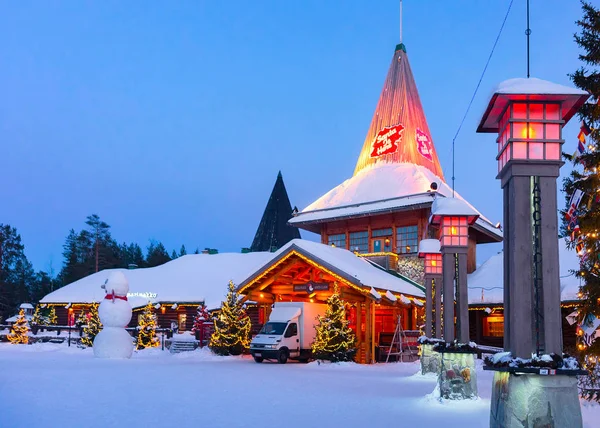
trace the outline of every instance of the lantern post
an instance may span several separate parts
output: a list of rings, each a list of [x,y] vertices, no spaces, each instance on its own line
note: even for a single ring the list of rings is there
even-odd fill
[[[588,92],[533,78],[519,78],[502,82],[493,95],[478,127],[478,132],[497,133],[497,148],[498,176],[503,190],[504,222],[504,350],[511,353],[507,358],[520,358],[532,361],[525,371],[506,370],[490,365],[485,369],[496,370],[493,387],[490,426],[515,427],[520,423],[515,417],[516,411],[527,420],[548,419],[547,424],[558,427],[581,427],[581,412],[578,399],[575,371],[561,370],[536,369],[532,355],[555,354],[561,359],[563,349],[559,268],[557,200],[557,180],[563,163],[561,159],[562,129],[589,97]],[[565,374],[570,376],[548,376],[548,374]]]
[[[424,279],[426,290],[425,325],[425,334],[428,338],[432,337],[441,338],[441,298],[442,276],[442,255],[440,249],[440,241],[436,239],[425,239],[420,241],[419,246],[419,257],[424,259]],[[433,327],[435,318],[435,333],[433,333]]]
[[[432,204],[430,222],[431,224],[439,227],[439,239],[441,246],[443,273],[443,312],[444,326],[443,337],[446,342],[451,342],[457,337],[460,343],[469,343],[468,291],[467,286],[467,268],[468,234],[469,226],[475,222],[480,215],[474,209],[461,199],[437,197]],[[454,303],[456,299],[456,323]]]

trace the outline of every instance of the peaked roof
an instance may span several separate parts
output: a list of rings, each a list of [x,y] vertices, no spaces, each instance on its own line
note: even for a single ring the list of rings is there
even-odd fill
[[[408,163],[422,166],[428,169],[443,180],[443,174],[431,136],[408,59],[405,47],[402,43],[396,46],[389,70],[354,172],[354,176],[367,166],[382,162],[393,163]]]
[[[292,208],[283,180],[281,172],[279,172],[274,186],[251,246],[251,251],[270,251],[273,249],[278,249],[293,239],[300,238],[299,230],[287,223],[292,216]]]
[[[238,285],[238,290],[242,290],[248,287],[258,277],[277,262],[296,253],[300,254],[321,265],[326,267],[344,279],[368,291],[372,288],[405,294],[420,298],[424,297],[424,291],[423,287],[397,274],[393,274],[345,249],[330,246],[315,242],[302,239],[294,239],[286,244],[274,254],[272,258],[259,267]],[[377,292],[371,291],[374,297],[380,296]]]
[[[150,301],[157,302],[191,303],[204,301],[209,309],[217,308],[226,296],[228,283],[230,279],[236,284],[261,265],[273,257],[273,252],[254,252],[250,253],[189,254],[155,267],[134,269],[108,269],[97,272],[49,293],[40,300],[41,304],[56,303],[82,303],[101,302],[107,294],[101,287],[112,271],[123,271],[129,282],[130,303],[133,308],[142,307]]]

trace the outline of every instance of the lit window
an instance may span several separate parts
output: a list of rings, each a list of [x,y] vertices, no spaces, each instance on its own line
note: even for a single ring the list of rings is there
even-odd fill
[[[337,247],[344,248],[345,250],[346,246],[346,233],[342,234],[328,235],[328,244],[330,245],[334,245]]]
[[[412,226],[407,226],[397,227],[397,253],[402,254],[412,254],[418,252],[418,228],[416,224]]]
[[[484,318],[484,336],[503,337],[504,333],[504,317],[501,315],[492,315]]]

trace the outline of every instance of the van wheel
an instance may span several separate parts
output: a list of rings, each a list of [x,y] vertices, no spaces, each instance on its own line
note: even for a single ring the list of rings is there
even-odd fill
[[[288,358],[288,351],[286,350],[281,350],[278,355],[278,361],[280,364],[284,364],[287,362]]]
[[[259,357],[255,356],[256,357],[253,357],[255,362],[258,363],[262,363],[263,361],[263,357]]]

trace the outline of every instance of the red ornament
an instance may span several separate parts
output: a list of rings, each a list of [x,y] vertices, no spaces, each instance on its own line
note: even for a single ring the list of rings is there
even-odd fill
[[[372,150],[369,157],[373,158],[393,153],[398,150],[400,140],[401,142],[404,129],[404,125],[398,124],[397,125],[386,127],[379,131],[373,140],[372,145]]]

